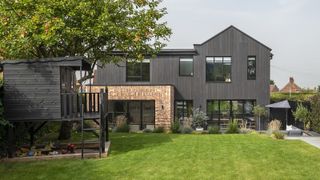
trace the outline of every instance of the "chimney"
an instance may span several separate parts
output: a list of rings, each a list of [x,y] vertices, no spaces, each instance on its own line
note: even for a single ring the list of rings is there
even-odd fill
[[[293,77],[291,77],[290,76],[289,81],[292,85],[294,82],[294,81]]]

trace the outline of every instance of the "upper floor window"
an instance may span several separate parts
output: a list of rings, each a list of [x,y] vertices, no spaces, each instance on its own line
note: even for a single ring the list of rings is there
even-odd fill
[[[146,81],[150,81],[150,61],[149,59],[145,59],[145,60],[136,62],[132,60],[128,60],[126,64],[126,81],[137,82]]]
[[[232,61],[230,56],[226,57],[206,57],[206,79],[207,81],[224,82],[231,82],[231,67]]]
[[[255,80],[256,78],[256,57],[254,56],[248,56],[247,63],[247,79],[250,80]]]
[[[179,63],[179,75],[182,76],[193,76],[193,58],[180,58]]]

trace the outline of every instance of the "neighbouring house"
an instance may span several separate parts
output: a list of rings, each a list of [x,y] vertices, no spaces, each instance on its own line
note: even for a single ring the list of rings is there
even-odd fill
[[[279,92],[279,88],[274,84],[272,84],[268,87],[270,88],[270,92]]]
[[[302,91],[302,89],[294,82],[294,78],[292,76],[291,78],[290,76],[289,81],[280,91],[280,92],[289,93],[298,93]]]
[[[192,108],[199,108],[209,116],[209,126],[214,124],[222,126],[234,119],[243,120],[253,120],[253,106],[257,104],[264,106],[269,103],[270,61],[272,57],[271,49],[235,27],[231,26],[211,38],[200,44],[194,44],[192,49],[164,49],[159,52],[156,57],[146,57],[142,62],[135,62],[129,59],[118,64],[110,64],[98,67],[95,75],[95,79],[91,89],[97,91],[101,88],[107,87],[108,91],[108,116],[110,124],[114,124],[117,118],[122,115],[126,117],[131,128],[135,130],[149,129],[162,126],[168,129],[174,120],[182,119],[190,116],[192,112]],[[122,52],[114,52],[121,56]]]

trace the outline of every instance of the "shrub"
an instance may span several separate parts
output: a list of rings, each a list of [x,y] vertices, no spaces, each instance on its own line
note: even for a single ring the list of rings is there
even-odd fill
[[[250,134],[253,130],[252,129],[244,128],[240,128],[239,132],[243,134]]]
[[[211,134],[220,134],[220,130],[219,126],[210,126],[208,129],[208,133]]]
[[[231,134],[239,133],[238,122],[237,120],[233,120],[235,121],[231,121],[228,125],[226,133]]]
[[[184,117],[182,120],[182,127],[185,128],[191,128],[192,124],[192,117]]]
[[[199,110],[201,109],[197,108],[196,108],[192,110],[193,112],[192,119],[192,123],[193,127],[197,128],[198,127],[203,127],[207,124],[207,120],[209,119],[207,115],[205,115],[207,114]]]
[[[312,130],[317,131],[315,132],[320,132],[320,92],[317,93],[317,94],[310,98],[310,104],[311,104],[310,108],[311,108],[310,112],[311,126]]]
[[[127,123],[127,118],[125,116],[121,115],[119,116],[117,116],[116,119],[116,128],[113,130],[116,132],[129,132],[130,130],[130,128],[128,124]]]
[[[115,127],[115,132],[129,132],[130,130],[130,128],[128,124],[126,123],[121,124],[117,125],[116,129]]]
[[[279,131],[276,131],[272,133],[271,137],[275,139],[284,139],[284,134]]]
[[[165,131],[164,127],[158,127],[154,129],[153,132],[154,133],[163,133]]]
[[[193,131],[193,129],[189,127],[182,127],[180,130],[181,133],[186,134],[191,134]]]
[[[178,120],[176,120],[176,121],[172,123],[171,128],[170,128],[172,133],[180,133],[180,124]]]
[[[272,120],[268,125],[268,133],[272,134],[272,133],[276,131],[280,131],[281,126],[281,122],[279,120],[275,119],[276,120]]]
[[[149,129],[145,129],[144,128],[143,133],[152,133],[153,131]]]
[[[296,117],[294,118],[304,123],[304,129],[307,130],[310,128],[310,114],[309,110],[305,107],[304,108],[303,104],[299,103],[297,108],[296,111],[293,112],[293,116]]]
[[[257,131],[253,130],[248,134],[256,135],[259,134]]]

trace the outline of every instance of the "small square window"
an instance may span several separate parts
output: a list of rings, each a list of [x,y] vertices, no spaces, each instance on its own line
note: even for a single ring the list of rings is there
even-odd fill
[[[193,58],[180,58],[179,63],[179,75],[182,76],[193,76]]]

